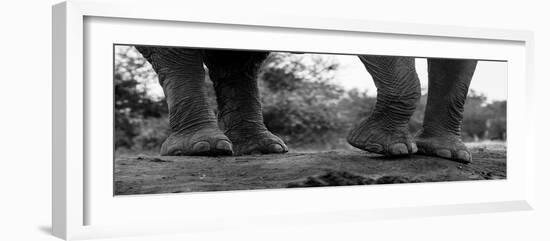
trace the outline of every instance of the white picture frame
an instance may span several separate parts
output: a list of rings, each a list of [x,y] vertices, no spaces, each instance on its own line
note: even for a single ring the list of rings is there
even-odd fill
[[[534,138],[532,100],[529,96],[533,91],[533,33],[526,31],[488,29],[402,23],[357,21],[344,19],[302,18],[279,15],[211,15],[182,3],[167,1],[160,5],[157,0],[152,11],[152,1],[132,1],[131,9],[120,1],[96,1],[72,0],[53,6],[52,20],[53,30],[53,165],[52,170],[53,234],[66,240],[132,235],[188,232],[242,226],[292,225],[302,222],[316,223],[505,211],[533,209],[535,171]],[[112,66],[112,59],[99,61],[112,53],[103,51],[107,45],[115,43],[153,44],[171,46],[183,45],[187,46],[259,49],[337,53],[360,53],[433,57],[449,57],[505,60],[509,62],[508,149],[507,179],[500,181],[386,185],[363,187],[316,188],[308,189],[219,192],[213,193],[116,197],[112,196],[112,179],[104,176],[113,170],[111,160],[100,158],[112,153],[112,149],[98,147],[113,132],[101,124],[112,118],[112,113],[98,114],[102,106],[111,103],[109,97],[97,102],[95,96],[104,96],[112,90],[112,79],[101,78],[110,71],[105,66]],[[220,45],[220,38],[182,37],[191,32],[211,36],[221,33],[227,34]],[[346,40],[346,46],[321,44]],[[315,44],[307,43],[314,37],[325,39]],[[137,207],[141,208],[138,218],[131,211]],[[371,47],[363,47],[358,43],[369,42]],[[267,41],[280,36],[281,41]],[[412,194],[423,193],[423,198]],[[169,34],[170,38],[157,38]],[[105,81],[88,81],[95,78]]]

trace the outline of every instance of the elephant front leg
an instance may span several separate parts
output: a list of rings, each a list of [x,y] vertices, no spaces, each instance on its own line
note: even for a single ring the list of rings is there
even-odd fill
[[[289,150],[282,140],[267,129],[264,124],[256,77],[261,64],[268,54],[267,52],[229,51],[221,50],[207,50],[205,53],[205,62],[209,70],[209,74],[214,84],[218,106],[218,120],[225,132],[232,142],[235,154],[239,155],[254,154],[283,153]]]
[[[204,71],[201,51],[181,48],[153,47],[143,47],[137,46],[137,48],[152,65],[158,76],[166,97],[169,111],[169,121],[172,132],[161,146],[161,155],[232,155],[232,147],[229,139],[219,130],[215,116],[207,101],[206,86],[204,80],[205,75]]]
[[[417,101],[420,97],[420,86],[418,77],[415,70],[415,65],[414,58],[402,57],[378,56],[359,56],[359,57],[374,80],[377,90],[377,99],[375,107],[371,115],[354,128],[349,134],[347,140],[353,146],[371,152],[381,154],[388,156],[396,156],[407,155],[415,153],[417,149],[412,137],[409,132],[408,125],[410,119],[415,110]]]
[[[472,60],[432,59],[428,59],[428,64],[429,84],[427,105],[426,107],[423,128],[416,137],[419,153],[429,155],[441,157],[467,163],[471,162],[471,154],[467,149],[461,139],[461,125],[463,117],[464,104],[466,99],[470,83],[478,61]]]

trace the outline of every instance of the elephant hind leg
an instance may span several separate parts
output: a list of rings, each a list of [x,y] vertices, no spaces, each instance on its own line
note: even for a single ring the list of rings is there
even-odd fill
[[[371,115],[354,128],[349,134],[347,140],[353,146],[371,152],[381,154],[388,156],[397,156],[413,154],[418,150],[412,137],[409,132],[408,125],[410,118],[414,112],[417,102],[420,97],[420,87],[418,77],[415,70],[414,58],[382,56],[361,56],[359,57],[374,80],[377,90],[377,101],[374,109]]]
[[[469,163],[472,159],[471,154],[461,140],[461,127],[463,116],[463,111],[470,83],[478,61],[471,60],[436,59],[428,59],[429,86],[427,103],[423,125],[423,129],[417,135],[416,140],[420,154],[441,157],[465,163]]]
[[[232,155],[232,145],[228,137],[224,135],[218,127],[212,108],[208,105],[202,56],[201,50],[163,47],[147,47],[135,46],[152,65],[158,76],[166,97],[169,111],[169,121],[172,132],[161,146],[161,155],[204,155],[208,156],[223,155]]]
[[[263,120],[262,111],[257,83],[257,75],[260,66],[267,56],[268,52],[235,51],[227,50],[205,50],[205,62],[209,70],[209,74],[214,84],[216,93],[219,112],[218,115],[218,120],[223,129],[225,134],[229,137],[233,144],[234,150],[236,155],[256,154],[283,153],[288,151],[288,148],[280,138],[270,132],[266,127]]]

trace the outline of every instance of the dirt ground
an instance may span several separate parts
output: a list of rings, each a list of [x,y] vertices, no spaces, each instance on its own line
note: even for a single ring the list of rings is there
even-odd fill
[[[114,171],[115,195],[167,193],[262,189],[325,186],[382,184],[399,183],[502,179],[506,179],[506,147],[501,145],[493,146],[475,144],[469,147],[473,155],[473,162],[467,165],[439,158],[416,155],[400,158],[389,158],[354,150],[344,150],[320,152],[298,152],[283,154],[225,157],[167,157],[139,155],[135,156],[121,156],[116,158]]]

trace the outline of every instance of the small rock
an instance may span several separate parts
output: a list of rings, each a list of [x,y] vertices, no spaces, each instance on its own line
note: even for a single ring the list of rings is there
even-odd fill
[[[163,159],[156,157],[158,158],[155,158],[151,159],[151,162],[170,162],[166,160],[161,160]]]

